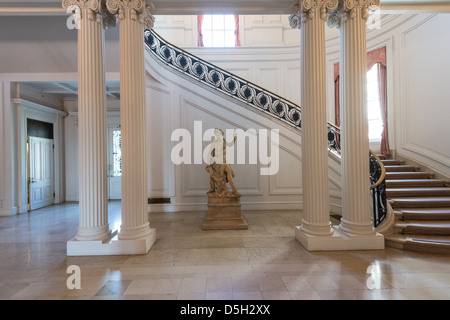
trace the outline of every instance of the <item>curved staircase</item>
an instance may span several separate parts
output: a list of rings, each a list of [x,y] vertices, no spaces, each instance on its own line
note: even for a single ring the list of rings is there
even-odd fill
[[[437,179],[433,173],[421,171],[417,166],[405,164],[405,162],[393,159],[381,158],[386,170],[386,196],[395,214],[394,230],[392,234],[385,234],[386,245],[407,250],[425,252],[450,254],[450,181],[445,179]]]

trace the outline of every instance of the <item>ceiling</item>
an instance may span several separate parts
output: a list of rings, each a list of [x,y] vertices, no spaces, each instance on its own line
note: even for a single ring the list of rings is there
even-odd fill
[[[208,13],[260,14],[289,14],[298,0],[152,0],[155,6],[155,15],[186,15]],[[33,1],[29,0],[0,0],[0,15],[60,15],[65,13],[61,6],[62,0],[37,0]],[[429,12],[450,12],[450,0],[381,0],[381,10],[385,13],[418,12],[422,11]]]
[[[42,97],[49,96],[53,96],[61,99],[73,98],[77,97],[78,93],[78,81],[66,81],[62,82],[60,81],[56,82],[52,81],[53,82],[38,81],[40,82],[20,82],[20,84],[30,87],[38,91]],[[120,100],[120,85],[119,81],[106,81],[106,94],[109,99],[114,100]]]

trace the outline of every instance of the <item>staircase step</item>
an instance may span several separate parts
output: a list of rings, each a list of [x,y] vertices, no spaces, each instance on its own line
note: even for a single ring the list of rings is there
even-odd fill
[[[450,254],[450,243],[445,243],[430,241],[426,241],[411,239],[413,240],[407,240],[403,247],[404,250],[423,252],[439,254]]]
[[[416,166],[412,165],[385,165],[386,172],[416,172],[420,170],[420,168]]]
[[[450,197],[408,197],[406,198],[394,198],[388,199],[392,207],[397,210],[400,208],[427,208],[450,207]]]
[[[394,226],[395,229],[401,229],[401,233],[407,234],[420,235],[446,235],[450,236],[450,221],[427,221],[411,220],[413,221],[401,222],[396,222]]]
[[[405,162],[401,160],[389,159],[381,159],[382,163],[386,166],[387,165],[403,165]]]
[[[386,187],[388,188],[419,187],[449,187],[450,185],[450,181],[442,179],[400,179],[396,180],[387,180],[386,183]]]
[[[400,249],[404,249],[404,245],[406,242],[406,235],[402,234],[397,234],[393,233],[395,234],[385,234],[384,236],[385,240],[385,244],[386,246],[395,248]]]
[[[450,207],[447,208],[444,207],[440,208],[433,208],[411,209],[402,209],[398,210],[402,216],[403,220],[450,220]]]
[[[420,252],[434,253],[439,254],[450,254],[450,236],[423,235],[418,235],[410,236],[412,235],[394,234],[385,235],[386,245],[387,246],[405,250]]]
[[[386,180],[390,180],[409,179],[430,179],[434,177],[434,173],[424,172],[386,172]]]
[[[389,198],[396,197],[412,197],[435,196],[450,196],[450,188],[442,187],[430,187],[426,188],[388,188],[385,195]]]

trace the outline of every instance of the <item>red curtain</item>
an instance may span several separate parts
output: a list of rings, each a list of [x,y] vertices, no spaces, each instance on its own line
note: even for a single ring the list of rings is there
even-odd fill
[[[380,63],[385,66],[387,65],[386,62],[386,47],[381,47],[383,48],[376,49],[367,53],[367,69],[370,70],[374,64],[379,63]]]
[[[236,47],[240,47],[241,45],[240,41],[239,28],[239,15],[235,15],[234,17],[235,21],[235,34],[236,44],[235,42]]]
[[[387,74],[386,69],[387,71],[386,65],[383,65],[383,63],[377,63],[378,67],[379,80],[379,84],[380,106],[383,126],[380,150],[381,154],[389,156],[390,154],[390,150],[388,137],[387,114]]]
[[[202,28],[203,20],[204,16],[202,15],[198,15],[197,17],[197,21],[198,45],[200,47],[204,47],[203,39]]]
[[[340,93],[339,82],[340,78],[339,73],[339,63],[335,63],[337,64],[334,64],[334,74],[335,94],[335,125],[340,128]]]

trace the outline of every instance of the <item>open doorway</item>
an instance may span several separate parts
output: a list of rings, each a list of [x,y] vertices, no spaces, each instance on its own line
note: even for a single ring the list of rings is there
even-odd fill
[[[28,210],[30,211],[54,204],[55,195],[54,162],[54,151],[53,128],[53,124],[32,119],[27,119],[27,177],[28,199]]]

